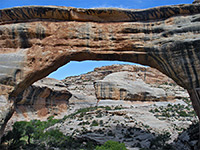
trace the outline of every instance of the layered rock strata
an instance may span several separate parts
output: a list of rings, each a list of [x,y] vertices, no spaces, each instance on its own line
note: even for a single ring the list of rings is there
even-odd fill
[[[141,10],[111,9],[81,9],[51,6],[45,7],[38,6],[28,7],[19,7],[0,10],[0,64],[1,68],[0,77],[1,91],[3,86],[3,96],[16,102],[15,98],[26,88],[36,81],[46,76],[68,62],[74,60],[80,61],[85,60],[117,60],[134,62],[150,66],[156,68],[171,78],[177,83],[188,90],[196,113],[200,118],[200,106],[198,92],[200,85],[199,79],[200,75],[199,51],[200,11],[199,3],[188,5],[183,5],[165,6]]]
[[[68,77],[61,81],[49,78],[45,78],[36,82],[24,91],[23,94],[18,96],[18,102],[16,106],[16,111],[13,116],[9,124],[9,125],[16,121],[36,119],[44,120],[51,116],[55,116],[55,118],[61,118],[66,115],[80,108],[88,107],[92,106],[96,106],[98,100],[105,100],[98,103],[106,103],[106,100],[118,100],[112,103],[119,106],[122,102],[127,104],[132,103],[133,106],[135,101],[140,101],[148,103],[151,103],[155,101],[159,102],[169,100],[173,103],[176,99],[188,98],[189,96],[186,91],[182,88],[178,86],[169,78],[160,72],[155,69],[148,67],[137,66],[129,65],[113,65],[111,66],[107,66],[96,68],[92,71],[88,73],[77,76]],[[115,84],[116,81],[115,78],[122,78],[126,76],[121,84],[128,92],[138,93],[140,97],[132,97],[129,99],[124,95],[118,96],[114,93],[115,94],[110,94],[107,88],[95,88],[94,83],[100,83],[104,84],[104,80],[109,77],[110,81],[110,84]],[[120,92],[121,88],[114,87],[116,92]],[[107,97],[98,93],[109,93]],[[141,84],[138,85],[134,85],[134,80]],[[147,93],[151,96],[147,100]],[[143,93],[139,93],[137,92],[143,90]],[[120,76],[116,76],[117,73]]]
[[[27,88],[21,95],[18,95],[17,100],[18,102],[16,108],[16,112],[13,117],[14,118],[21,118],[21,120],[27,119],[25,120],[40,119],[45,119],[50,116],[56,116],[67,111],[69,99],[71,98],[72,94],[67,90],[65,85],[61,81],[49,78],[45,78],[36,82],[32,85]]]
[[[117,73],[114,73],[105,77],[104,80],[95,82],[94,85],[95,86],[97,99],[101,100],[104,99],[122,100],[137,101],[159,101],[172,100],[176,98],[171,96],[173,95],[167,95],[167,93],[161,88],[156,87],[152,87],[148,84],[147,84],[142,80],[140,79],[134,80],[134,73],[126,72],[121,72]]]
[[[198,3],[191,5],[184,5],[166,6],[141,10],[109,9],[81,9],[62,7],[42,7],[38,6],[32,7],[20,7],[1,10],[1,29],[1,42],[1,84],[10,85],[16,87],[12,94],[14,97],[31,84],[47,75],[61,66],[72,60],[118,60],[141,63],[156,68],[170,77],[183,87],[188,89],[192,89],[199,86],[198,75],[198,48],[199,14],[200,11]]]
[[[110,66],[106,66],[94,69],[94,71],[78,76],[67,77],[66,79],[62,80],[65,84],[68,90],[72,93],[72,97],[69,102],[77,104],[77,106],[91,105],[95,104],[97,100],[109,100],[107,99],[116,100],[141,101],[162,101],[178,99],[184,97],[188,97],[187,93],[184,89],[180,87],[171,79],[157,70],[149,67],[138,66],[128,65],[114,65]]]

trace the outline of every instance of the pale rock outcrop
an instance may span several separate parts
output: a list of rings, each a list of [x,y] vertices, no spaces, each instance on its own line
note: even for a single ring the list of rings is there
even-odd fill
[[[120,100],[112,103],[119,104],[124,100],[129,100],[123,102],[128,104],[128,101],[132,101],[134,100],[147,102],[172,100],[183,98],[183,97],[188,98],[189,96],[186,90],[177,85],[169,78],[165,75],[153,68],[134,65],[114,65],[110,66],[107,66],[96,68],[92,71],[78,76],[74,76],[68,77],[61,81],[54,79],[49,78],[45,78],[36,82],[25,90],[22,94],[18,96],[16,108],[16,112],[12,118],[13,121],[19,120],[40,119],[45,119],[52,115],[56,116],[56,118],[60,118],[64,115],[68,114],[70,109],[74,108],[77,109],[85,107],[95,106],[97,103],[97,99],[103,99],[107,100],[111,99]],[[98,87],[96,90],[94,85],[101,84],[105,84],[104,79],[115,88],[115,92],[120,92],[120,87],[127,90],[126,92],[133,92],[122,96],[124,97],[117,96],[116,93],[108,94],[109,96],[100,98],[99,92],[105,93],[108,88],[104,89],[100,87],[100,92]],[[133,93],[138,93],[139,89],[141,93],[134,98]],[[116,85],[116,83],[120,83],[120,85]],[[108,93],[114,91],[107,91]]]
[[[9,101],[5,98],[7,97],[1,96],[0,97],[0,125],[2,129],[4,129],[1,131],[0,132],[0,139],[3,135],[3,131],[5,129],[6,125],[5,122],[6,122],[10,119],[13,114],[14,110],[14,105],[13,101]]]
[[[95,85],[97,99],[101,100],[104,99],[122,100],[139,101],[158,101],[171,100],[175,98],[176,97],[168,96],[167,93],[161,88],[151,87],[150,84],[146,84],[142,79],[138,79],[134,80],[134,75],[136,74],[129,72],[117,72],[119,73],[114,73],[107,76],[101,81],[98,81],[94,83],[94,87]]]
[[[70,99],[72,95],[66,88],[65,84],[62,82],[58,80],[49,78],[45,78],[36,82],[25,90],[22,94],[17,97],[18,102],[16,106],[16,112],[13,117],[14,120],[24,120],[41,119],[45,119],[50,116],[61,116],[62,113],[67,111],[68,107],[69,99]]]

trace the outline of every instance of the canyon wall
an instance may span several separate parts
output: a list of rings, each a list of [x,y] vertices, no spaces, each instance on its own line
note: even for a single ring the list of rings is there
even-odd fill
[[[79,61],[86,60],[118,60],[138,63],[156,68],[171,78],[178,84],[188,90],[196,113],[200,118],[200,105],[198,95],[200,85],[199,81],[200,75],[200,56],[199,52],[200,44],[199,40],[200,24],[200,7],[199,3],[193,3],[195,4],[166,6],[159,7],[141,10],[113,9],[113,8],[84,9],[50,6],[43,7],[41,6],[30,6],[5,9],[0,10],[0,91],[2,99],[7,99],[7,103],[11,103],[9,112],[13,112],[14,105],[17,101],[16,97],[33,83],[38,80],[43,78],[49,74],[70,61],[75,60]],[[8,120],[10,115],[5,115],[10,113],[1,116],[2,120]],[[1,123],[0,126],[5,126],[5,123]]]
[[[108,101],[112,100],[113,104],[118,105],[122,103],[132,105],[142,102],[152,104],[155,102],[174,102],[184,98],[188,98],[189,96],[185,90],[179,86],[171,79],[157,70],[149,67],[138,66],[128,65],[113,65],[111,66],[107,66],[96,68],[92,71],[87,73],[76,76],[67,77],[63,80],[58,80],[50,78],[44,78],[36,82],[32,85],[27,88],[21,95],[18,95],[16,110],[9,123],[9,127],[16,121],[26,120],[26,121],[35,119],[46,120],[48,117],[53,116],[56,118],[60,118],[71,113],[78,109],[87,107],[96,106],[98,101],[101,103],[105,103]],[[111,88],[107,88],[108,83],[114,85],[116,85]],[[125,94],[125,92],[133,96],[128,98],[128,94]],[[123,82],[119,82],[121,78],[123,78]],[[105,82],[108,78],[110,82]],[[101,83],[101,87],[97,86]]]

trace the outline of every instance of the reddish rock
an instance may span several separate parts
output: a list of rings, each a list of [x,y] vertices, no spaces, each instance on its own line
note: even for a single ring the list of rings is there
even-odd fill
[[[45,78],[36,82],[25,90],[22,94],[18,96],[17,100],[18,102],[16,108],[16,112],[13,117],[15,120],[17,119],[21,120],[44,119],[48,118],[50,116],[62,116],[62,113],[67,111],[68,107],[69,99],[71,98],[72,94],[68,91],[66,87],[61,81],[54,79],[49,78]]]
[[[199,3],[195,4],[166,6],[159,7],[141,10],[134,10],[105,8],[97,9],[81,9],[51,6],[43,7],[39,6],[19,7],[0,10],[0,84],[5,87],[3,95],[11,100],[16,102],[16,97],[25,89],[38,80],[43,78],[65,64],[73,60],[81,61],[86,60],[117,60],[138,63],[156,68],[171,78],[179,85],[187,89],[191,97],[195,111],[200,119],[200,104],[196,92],[200,86],[200,74],[199,51],[200,47],[199,36],[200,30],[199,25],[200,11]]]

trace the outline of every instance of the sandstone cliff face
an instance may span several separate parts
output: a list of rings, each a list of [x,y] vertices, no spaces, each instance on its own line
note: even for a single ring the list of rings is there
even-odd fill
[[[169,78],[160,72],[155,69],[147,67],[127,65],[111,65],[113,66],[108,66],[96,68],[91,72],[77,76],[68,77],[61,81],[49,78],[45,78],[36,82],[25,90],[22,94],[18,96],[18,101],[14,115],[11,120],[14,121],[18,120],[45,119],[52,115],[56,117],[56,118],[60,118],[74,110],[81,108],[93,106],[97,105],[97,100],[119,100],[113,103],[117,104],[121,104],[122,101],[127,104],[132,101],[141,101],[145,102],[162,101],[172,100],[183,98],[183,97],[188,98],[188,94],[185,90],[178,86]],[[105,87],[109,85],[114,87],[110,88]],[[120,97],[120,91],[124,92]],[[108,79],[108,82],[104,81]]]
[[[66,112],[68,108],[68,104],[69,100],[72,95],[66,88],[64,84],[60,81],[55,79],[48,78],[44,78],[44,79],[38,81],[29,87],[20,95],[17,97],[18,102],[16,107],[16,111],[13,117],[13,118],[24,120],[41,119],[45,119],[50,116],[61,116],[63,115],[61,114]]]
[[[141,10],[111,9],[81,9],[51,6],[47,7],[34,6],[32,7],[20,7],[0,10],[0,80],[2,95],[6,98],[16,103],[16,97],[25,89],[38,80],[43,78],[60,67],[72,60],[118,60],[138,63],[150,66],[156,68],[171,78],[181,86],[187,89],[193,102],[194,108],[200,119],[200,104],[196,92],[200,86],[200,65],[199,38],[200,24],[199,20],[200,16],[200,10],[199,3],[188,5],[182,5],[166,6]]]
[[[102,99],[108,99],[121,100],[140,101],[160,101],[165,100],[174,99],[174,96],[173,98],[164,91],[163,89],[155,87],[151,87],[150,85],[145,83],[144,81],[140,79],[134,80],[134,73],[126,72],[120,72],[118,73],[114,73],[105,77],[104,80],[95,82],[94,87],[95,85],[97,99],[101,100]]]
[[[156,68],[170,77],[180,85],[188,89],[199,87],[198,75],[199,69],[198,64],[198,50],[199,46],[198,37],[199,13],[200,11],[198,4],[188,5],[166,6],[142,10],[108,9],[81,9],[61,7],[26,7],[0,10],[1,15],[0,22],[1,26],[0,31],[1,35],[0,39],[1,47],[1,84],[14,86],[13,96],[17,95],[27,87],[36,81],[44,77],[61,66],[72,60],[119,60],[140,63]],[[9,64],[4,62],[10,62]]]
[[[162,101],[171,100],[182,97],[189,97],[183,89],[176,85],[174,81],[155,69],[149,67],[145,67],[128,65],[114,65],[110,66],[107,66],[99,68],[95,68],[93,72],[74,77],[69,77],[62,81],[66,84],[68,90],[74,95],[69,99],[75,103],[80,100],[84,101],[92,104],[96,99],[101,100],[107,99],[118,100],[141,101]]]
[[[127,99],[127,103],[131,101],[150,101],[148,102],[157,101],[164,101],[178,99],[183,97],[187,97],[189,96],[186,91],[182,88],[176,85],[174,81],[155,69],[148,67],[137,66],[127,65],[111,65],[113,66],[108,66],[97,68],[93,71],[79,76],[69,77],[63,80],[67,88],[72,94],[72,98],[70,98],[69,103],[74,105],[75,107],[80,108],[88,106],[93,106],[97,104],[97,100],[119,100],[118,104]]]

